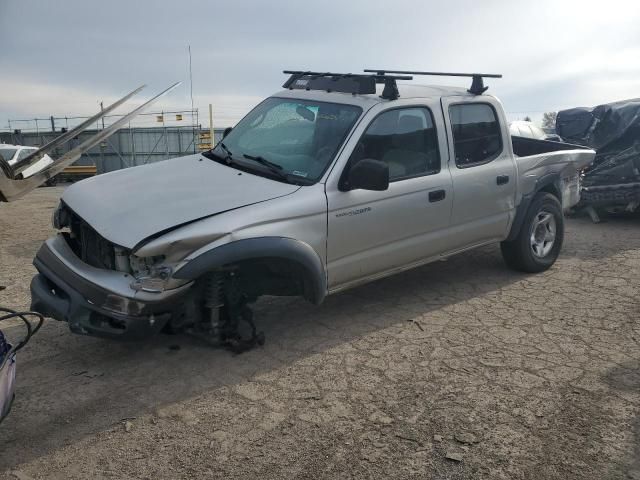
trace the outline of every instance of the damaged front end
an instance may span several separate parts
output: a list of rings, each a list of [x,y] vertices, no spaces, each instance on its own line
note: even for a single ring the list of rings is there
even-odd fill
[[[33,279],[31,285],[32,309],[54,319],[67,322],[71,330],[76,333],[105,337],[138,339],[150,336],[160,331],[171,318],[178,318],[184,314],[182,302],[189,290],[190,284],[186,283],[177,288],[160,292],[148,292],[131,288],[136,279],[131,273],[93,266],[109,257],[100,258],[96,255],[82,259],[69,241],[70,235],[60,234],[44,242],[33,261],[38,273]]]
[[[68,323],[72,333],[120,339],[144,339],[164,330],[172,332],[185,332],[201,338],[210,344],[240,352],[262,343],[264,339],[256,330],[248,303],[255,301],[255,295],[250,295],[242,272],[233,267],[219,268],[195,280],[173,277],[182,256],[158,254],[139,256],[140,252],[117,245],[103,237],[62,201],[53,214],[53,225],[60,233],[44,242],[33,261],[38,273],[31,282],[32,309],[46,316]]]
[[[32,310],[55,319],[68,322],[71,330],[78,333],[110,337],[144,338],[162,329],[169,319],[182,315],[183,306],[179,299],[189,290],[189,283],[183,281],[158,289],[158,278],[163,281],[167,271],[156,268],[132,268],[130,251],[113,244],[101,236],[87,223],[62,205],[53,213],[53,226],[59,230],[67,230],[43,243],[33,262],[38,271],[31,284]],[[107,138],[160,98],[176,87],[179,81],[131,111],[109,126],[71,150],[40,171],[25,177],[25,171],[37,163],[57,147],[69,141],[124,103],[145,87],[139,87],[70,131],[64,133],[14,165],[10,165],[0,156],[0,201],[8,202],[16,200],[41,185],[78,159],[85,152]]]
[[[68,322],[71,330],[77,333],[116,338],[142,338],[152,335],[162,329],[171,318],[179,318],[183,313],[183,300],[189,288],[189,282],[171,279],[172,268],[163,264],[164,256],[138,258],[128,249],[115,244],[105,238],[61,201],[53,215],[52,224],[60,232],[42,245],[34,260],[34,265],[38,271],[31,284],[32,309],[55,319]]]

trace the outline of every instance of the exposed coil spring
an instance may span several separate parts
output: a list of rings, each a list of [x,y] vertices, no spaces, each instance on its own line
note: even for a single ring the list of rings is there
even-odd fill
[[[203,289],[204,305],[205,307],[213,310],[223,306],[224,304],[224,293],[223,289],[224,277],[222,272],[211,272],[206,276]]]

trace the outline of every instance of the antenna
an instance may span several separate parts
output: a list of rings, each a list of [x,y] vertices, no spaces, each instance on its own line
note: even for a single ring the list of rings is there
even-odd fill
[[[190,116],[191,114],[192,131],[192,135],[194,140],[193,142],[194,148],[193,153],[196,153],[195,131],[194,116],[193,88],[192,77],[192,61],[190,45],[188,45],[189,65],[189,69],[190,91],[191,109]]]
[[[414,75],[437,76],[472,77],[472,84],[468,91],[470,93],[474,95],[481,95],[489,88],[484,86],[483,78],[502,78],[501,74],[464,73],[433,72],[413,71],[388,70],[382,69],[365,69],[364,72],[375,73],[379,76],[383,76],[387,74],[403,74]]]

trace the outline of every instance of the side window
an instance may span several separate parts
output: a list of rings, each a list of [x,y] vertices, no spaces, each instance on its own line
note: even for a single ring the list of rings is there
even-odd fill
[[[438,173],[440,169],[440,159],[437,134],[430,111],[426,108],[417,107],[415,108],[395,109],[384,112],[375,118],[364,133],[350,159],[351,165],[360,160],[365,158],[378,160],[387,163],[389,167],[390,181]]]
[[[461,168],[468,167],[488,162],[496,158],[502,150],[502,139],[500,126],[494,109],[489,104],[460,104],[451,106],[449,111],[453,134],[456,165]]]
[[[30,154],[33,153],[34,150],[26,149],[22,149],[19,153],[17,159],[17,161],[19,161],[25,158]]]

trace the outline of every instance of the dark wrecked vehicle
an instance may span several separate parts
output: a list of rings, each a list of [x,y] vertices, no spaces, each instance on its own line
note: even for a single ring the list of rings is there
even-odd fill
[[[640,204],[640,98],[600,105],[594,108],[575,108],[558,112],[555,131],[568,142],[590,147],[596,150],[596,156],[593,163],[583,171],[581,201],[578,207],[585,207],[591,210],[592,217],[597,221],[596,209],[607,209],[635,211]]]

